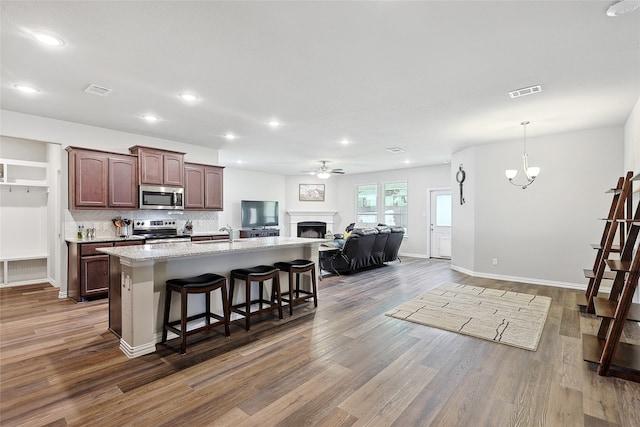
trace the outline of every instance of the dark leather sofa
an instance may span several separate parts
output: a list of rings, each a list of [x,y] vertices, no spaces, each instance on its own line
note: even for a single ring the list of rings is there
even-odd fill
[[[381,266],[388,262],[397,260],[399,250],[404,234],[404,229],[400,227],[381,226],[365,229],[355,228],[344,242],[344,246],[338,251],[330,252],[325,256],[321,256],[320,263],[323,270],[339,273],[348,273]]]

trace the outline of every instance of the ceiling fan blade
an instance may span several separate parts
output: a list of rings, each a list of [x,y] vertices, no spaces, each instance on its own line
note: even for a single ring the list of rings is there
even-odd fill
[[[330,173],[337,174],[345,174],[345,171],[341,169],[334,169],[330,171],[332,172]]]

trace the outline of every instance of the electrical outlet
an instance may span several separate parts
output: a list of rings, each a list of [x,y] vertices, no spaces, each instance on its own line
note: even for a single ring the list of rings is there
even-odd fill
[[[497,266],[498,264],[498,258],[493,258],[492,262],[493,266]]]

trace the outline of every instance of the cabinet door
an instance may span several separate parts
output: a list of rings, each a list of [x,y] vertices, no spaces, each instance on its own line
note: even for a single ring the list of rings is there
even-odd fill
[[[185,164],[184,168],[185,182],[185,196],[184,205],[185,209],[203,209],[205,201],[204,191],[205,185],[205,174],[204,167],[200,165]]]
[[[130,157],[110,157],[108,161],[109,163],[109,186],[108,203],[109,207],[118,208],[129,208],[133,209],[137,208],[137,188],[136,184],[137,178],[137,158],[132,156]]]
[[[223,169],[219,167],[205,167],[205,182],[204,186],[205,190],[204,199],[204,208],[212,210],[223,210]]]
[[[97,255],[99,256],[83,257],[81,259],[81,293],[82,297],[108,293],[109,281],[109,255]]]
[[[163,185],[163,153],[151,150],[141,151],[139,152],[140,172],[140,183],[142,184]]]
[[[165,153],[163,156],[163,170],[164,168],[163,183],[164,185],[177,186],[184,186],[184,177],[183,160],[184,156],[180,154]]]
[[[106,153],[78,151],[73,153],[74,161],[73,175],[69,183],[70,188],[73,192],[71,209],[78,208],[107,208],[107,191],[108,161]]]

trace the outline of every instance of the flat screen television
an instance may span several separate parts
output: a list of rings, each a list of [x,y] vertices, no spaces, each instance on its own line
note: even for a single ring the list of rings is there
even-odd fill
[[[251,228],[261,228],[279,225],[279,212],[278,201],[261,201],[241,200],[241,220],[242,228],[248,229]]]

